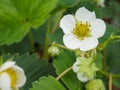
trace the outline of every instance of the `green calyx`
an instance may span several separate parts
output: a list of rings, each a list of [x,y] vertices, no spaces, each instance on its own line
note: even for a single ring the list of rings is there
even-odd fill
[[[88,58],[84,57],[84,58],[79,57],[78,59],[80,63],[79,65],[80,69],[79,67],[79,72],[77,73],[82,73],[83,75],[88,77],[90,81],[92,79],[93,79],[96,73],[97,70],[98,72],[99,68],[95,65],[97,64],[93,63],[91,65],[92,59],[93,58]]]

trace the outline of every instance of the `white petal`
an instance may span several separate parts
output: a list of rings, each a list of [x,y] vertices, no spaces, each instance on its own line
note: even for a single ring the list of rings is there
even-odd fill
[[[89,80],[88,78],[84,76],[80,73],[78,73],[77,76],[80,81],[85,82]]]
[[[80,67],[78,65],[81,63],[77,61],[73,64],[72,68],[73,70],[73,71],[77,73],[78,72]]]
[[[10,78],[8,74],[6,73],[2,73],[0,76],[0,90],[11,90],[11,85],[10,87],[11,83]]]
[[[93,37],[87,37],[89,38],[85,38],[81,43],[80,51],[81,50],[82,51],[86,51],[90,50],[94,48],[98,45],[98,41],[97,38]]]
[[[14,61],[9,61],[7,62],[6,62],[1,66],[0,71],[6,70],[7,69],[13,66],[15,63]]]
[[[66,47],[70,48],[71,49],[76,49],[80,47],[81,45],[81,41],[74,36],[75,35],[69,34],[65,34],[63,37],[63,41]]]
[[[66,15],[61,19],[60,24],[60,26],[63,30],[64,33],[68,34],[72,32],[75,27],[75,21],[74,16],[73,16],[69,14],[70,15]]]
[[[95,13],[94,12],[90,12],[89,10],[84,7],[80,8],[76,11],[76,12],[75,16],[77,20],[85,22],[89,22],[89,23],[94,21],[96,18]]]
[[[26,77],[24,73],[24,70],[16,65],[15,64],[12,68],[17,74],[17,87],[20,87],[24,85],[26,81]]]
[[[103,20],[99,19],[96,19],[96,21],[92,23],[91,24],[91,35],[97,38],[102,37],[104,35],[106,28],[106,26]]]

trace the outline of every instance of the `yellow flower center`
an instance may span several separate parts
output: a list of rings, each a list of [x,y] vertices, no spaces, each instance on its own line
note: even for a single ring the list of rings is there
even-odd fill
[[[15,71],[12,69],[10,68],[8,69],[1,72],[0,71],[0,75],[5,72],[6,73],[8,73],[11,80],[11,88],[16,88],[17,80],[17,75]]]
[[[86,37],[89,37],[90,35],[90,25],[87,21],[86,23],[79,22],[77,23],[76,24],[76,25],[72,33],[78,38],[81,40],[82,40]]]

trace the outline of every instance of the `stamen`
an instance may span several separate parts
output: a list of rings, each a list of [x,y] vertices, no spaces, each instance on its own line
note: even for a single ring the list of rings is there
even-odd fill
[[[2,72],[5,72],[9,74],[11,81],[11,88],[15,88],[17,83],[17,76],[16,72],[12,69],[10,69],[12,68],[8,69]]]
[[[91,29],[90,31],[90,26],[91,26],[88,22],[84,23],[83,24],[80,20],[80,22],[76,23],[76,25],[72,33],[78,38],[81,40],[82,40],[86,37],[92,36],[90,34]]]

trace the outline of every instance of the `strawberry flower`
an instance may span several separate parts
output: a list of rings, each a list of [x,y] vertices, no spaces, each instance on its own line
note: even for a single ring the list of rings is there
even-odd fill
[[[82,51],[86,51],[90,50],[94,48],[98,45],[98,38],[102,37],[104,35],[106,28],[106,26],[103,20],[99,19],[97,19],[95,13],[93,12],[91,12],[84,7],[79,8],[76,12],[74,16],[70,14],[66,15],[62,18],[60,22],[60,26],[62,29],[64,33],[63,40],[64,43],[66,47],[70,48],[71,49],[78,49],[78,48]]]
[[[0,68],[0,90],[19,90],[19,87],[21,87],[25,84],[26,80],[26,77],[24,73],[24,70],[20,67],[14,64],[16,63],[12,61],[8,61],[10,62],[5,62]]]

